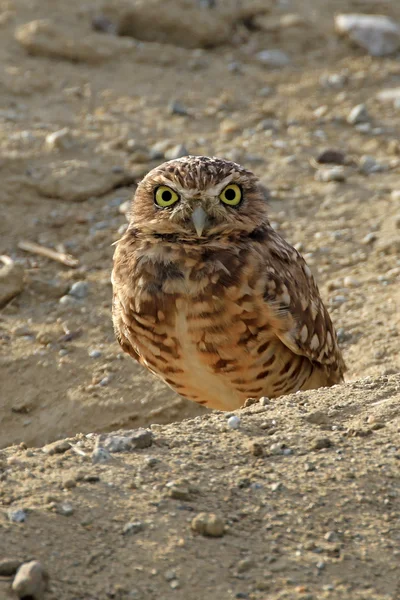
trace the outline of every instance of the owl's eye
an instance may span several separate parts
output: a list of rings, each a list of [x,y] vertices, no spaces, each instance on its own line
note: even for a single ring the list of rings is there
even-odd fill
[[[179,199],[179,195],[172,189],[167,186],[159,186],[155,192],[155,202],[158,206],[163,208],[171,206],[176,203]]]
[[[242,192],[240,187],[236,184],[230,184],[223,190],[219,197],[221,201],[225,204],[232,206],[238,206],[242,199]]]

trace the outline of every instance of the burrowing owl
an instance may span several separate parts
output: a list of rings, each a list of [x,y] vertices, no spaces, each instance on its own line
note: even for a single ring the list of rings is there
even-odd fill
[[[113,276],[113,320],[117,339],[124,350],[184,397],[212,408],[231,410],[240,407],[248,397],[275,397],[295,391],[333,385],[342,381],[345,368],[332,323],[310,270],[301,255],[272,228],[269,222],[266,198],[255,175],[237,164],[223,159],[198,156],[189,156],[167,162],[149,172],[139,185],[132,203],[129,227],[115,249]]]

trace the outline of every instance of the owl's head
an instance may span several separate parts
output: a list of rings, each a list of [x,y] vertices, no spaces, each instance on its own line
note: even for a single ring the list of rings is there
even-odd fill
[[[201,156],[188,156],[166,162],[149,172],[139,185],[132,203],[130,222],[130,227],[145,233],[164,235],[172,234],[186,241],[200,242],[217,236],[248,233],[268,222],[266,194],[255,175],[236,163],[218,158]]]

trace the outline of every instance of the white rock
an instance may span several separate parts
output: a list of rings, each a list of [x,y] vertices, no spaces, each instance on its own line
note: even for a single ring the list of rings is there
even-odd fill
[[[380,92],[377,94],[377,98],[379,101],[386,102],[392,102],[396,104],[400,101],[400,87],[395,87],[397,88],[391,88],[385,89]]]
[[[350,40],[360,46],[373,56],[383,56],[391,54],[397,51],[400,47],[400,26],[393,20],[388,17],[381,15],[349,14],[339,14],[335,16],[335,26],[336,30],[339,34],[348,36]]]
[[[314,177],[316,181],[324,182],[328,182],[333,181],[342,182],[346,181],[346,173],[342,167],[331,167],[333,168],[321,169],[317,170]]]
[[[238,429],[240,426],[241,421],[239,417],[235,415],[234,415],[230,417],[229,418],[227,422],[229,428],[230,427],[232,429]]]
[[[376,161],[372,156],[367,155],[363,155],[360,159],[359,164],[359,168],[362,173],[368,174],[378,172],[380,172],[384,170],[383,166]]]
[[[344,286],[346,287],[355,288],[360,286],[360,281],[356,278],[352,276],[346,276],[343,281]]]
[[[400,201],[400,189],[398,190],[393,190],[391,193],[391,199],[395,201]]]
[[[256,55],[259,62],[266,66],[274,68],[278,68],[283,67],[289,65],[291,61],[288,55],[284,52],[278,49],[271,50],[264,50],[260,52]]]
[[[67,149],[71,148],[73,144],[73,140],[71,134],[70,129],[67,127],[47,135],[45,140],[46,146],[50,149]]]
[[[350,124],[357,124],[366,122],[369,118],[367,110],[365,104],[360,104],[353,107],[349,114],[346,121]]]

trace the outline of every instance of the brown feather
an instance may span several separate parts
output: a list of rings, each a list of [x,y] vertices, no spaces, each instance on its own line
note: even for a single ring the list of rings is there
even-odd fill
[[[342,381],[345,366],[331,321],[310,271],[301,255],[271,228],[268,218],[265,194],[255,176],[235,163],[209,157],[187,157],[161,165],[149,173],[138,187],[133,203],[129,228],[116,247],[112,280],[114,289],[113,320],[117,338],[123,349],[185,397],[212,407],[229,410],[239,407],[250,396],[277,396],[298,390],[331,385]],[[167,209],[156,208],[154,201],[154,189],[160,185],[169,185],[180,195],[179,203]],[[223,205],[218,196],[220,187],[232,182],[242,186],[243,200],[237,208]],[[200,204],[208,215],[207,227],[199,238],[191,221],[191,212]]]

